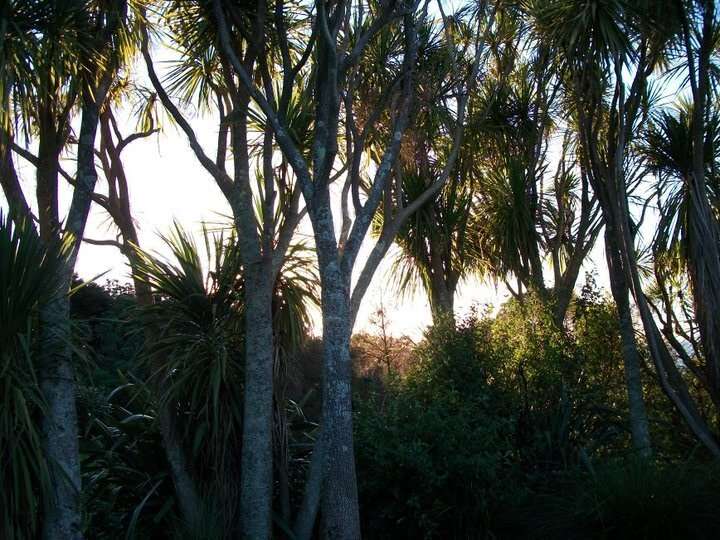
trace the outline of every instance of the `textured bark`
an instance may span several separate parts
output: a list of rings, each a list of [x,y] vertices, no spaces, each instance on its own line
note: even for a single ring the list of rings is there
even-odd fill
[[[176,107],[163,87],[156,73],[149,53],[147,32],[143,32],[142,51],[151,81],[162,103],[186,135],[192,149],[201,165],[212,175],[232,209],[239,242],[245,280],[245,384],[241,468],[240,525],[243,537],[260,540],[270,538],[273,478],[272,423],[273,419],[273,354],[272,295],[275,271],[279,269],[297,221],[296,216],[289,216],[279,236],[282,241],[277,249],[273,250],[273,237],[263,238],[258,234],[250,180],[250,170],[246,123],[249,93],[257,98],[249,73],[253,72],[258,53],[263,47],[249,46],[242,60],[238,55],[224,16],[222,3],[216,1],[213,6],[219,33],[225,70],[223,74],[234,109],[226,114],[234,115],[231,130],[234,167],[232,179],[225,170],[222,125],[217,163],[206,155],[191,126]],[[266,5],[261,3],[254,22],[257,46],[262,43]],[[231,65],[242,81],[242,87],[238,88],[230,70]],[[268,195],[275,195],[265,190],[264,208],[271,206]],[[287,139],[289,135],[275,131],[276,138]],[[297,202],[292,210],[297,214]]]
[[[212,2],[222,48],[243,87],[266,115],[277,142],[294,171],[306,202],[314,232],[321,276],[324,354],[323,439],[327,441],[327,451],[316,455],[325,457],[324,483],[328,488],[323,495],[323,512],[326,535],[332,538],[360,538],[360,532],[352,439],[351,380],[349,345],[351,329],[350,278],[355,260],[384,192],[387,180],[399,153],[403,134],[408,122],[413,70],[417,49],[414,13],[417,3],[399,9],[395,3],[384,3],[369,29],[359,35],[357,42],[347,52],[335,42],[341,27],[345,22],[346,5],[316,4],[318,34],[314,49],[316,73],[314,91],[314,140],[312,146],[312,167],[286,129],[285,119],[259,90],[248,66],[243,64],[233,48],[233,41],[220,0]],[[402,12],[405,27],[406,51],[403,69],[407,75],[393,128],[392,138],[379,164],[362,210],[358,212],[341,250],[336,240],[329,194],[329,186],[337,153],[340,102],[339,98],[349,70],[359,58],[368,42],[396,16]],[[287,53],[283,59],[284,80],[282,94],[288,97],[299,73],[290,65]],[[448,173],[429,189],[426,196],[407,208],[400,221],[421,205],[444,184]],[[461,125],[467,99],[460,99],[458,119]],[[362,281],[366,285],[372,277],[370,271]],[[473,81],[477,74],[478,59],[473,70]],[[360,177],[349,178],[359,186]],[[284,36],[280,41],[287,46]]]
[[[76,391],[71,349],[70,316],[68,295],[74,262],[71,258],[57,275],[47,277],[54,280],[54,296],[40,307],[39,330],[39,383],[47,408],[42,424],[44,453],[51,473],[51,482],[44,500],[44,515],[42,525],[42,536],[45,540],[82,539],[81,526],[80,501],[81,478],[78,439],[78,426],[75,399]],[[47,147],[53,145],[45,142],[37,172],[37,188],[38,204],[46,207],[40,211],[40,236],[48,243],[57,241],[59,233],[59,224],[56,220],[56,203],[51,198],[57,189],[44,184],[57,182],[58,160],[53,161]]]
[[[324,490],[322,503],[324,536],[329,539],[360,539],[360,526],[352,428],[351,361],[349,351],[350,340],[349,277],[341,273],[338,263],[321,264],[324,375],[323,382],[323,430],[326,443],[324,457],[326,482],[332,483],[332,490]]]
[[[79,501],[81,485],[78,438],[78,427],[75,400],[75,383],[70,344],[70,330],[68,290],[71,273],[67,271],[62,275],[56,277],[55,297],[40,307],[40,341],[39,382],[47,407],[42,425],[44,449],[51,474],[50,490],[44,502],[44,513],[42,537],[46,540],[78,540],[82,538],[80,506]]]
[[[454,295],[455,291],[449,287],[443,278],[432,281],[430,294],[431,298],[431,311],[433,320],[433,324],[437,324],[443,321],[454,320]]]
[[[240,501],[240,515],[243,538],[255,540],[270,539],[272,531],[273,456],[273,357],[274,345],[272,310],[273,285],[271,239],[264,240],[258,233],[249,173],[250,169],[248,137],[246,121],[249,97],[242,92],[234,100],[235,113],[240,120],[233,125],[232,134],[234,165],[234,183],[229,201],[234,215],[244,272],[245,286],[245,382],[241,465],[242,471]],[[267,249],[264,253],[262,247],[265,242]]]
[[[561,283],[554,288],[553,322],[557,328],[563,328],[568,309],[569,309],[574,289],[574,285],[571,287],[564,283]]]
[[[268,274],[261,265],[255,275],[249,268],[246,273],[245,299],[246,303],[245,338],[245,380],[243,434],[242,445],[241,513],[243,537],[250,540],[270,538],[271,530],[271,511],[273,480],[272,440],[273,418],[273,338],[272,315],[272,286]]]
[[[427,250],[423,254],[418,254],[420,263],[424,265],[430,276],[429,281],[426,286],[429,287],[430,306],[434,325],[449,319],[454,321],[454,294],[457,281],[453,267],[453,261],[452,252],[455,247],[451,232],[448,238],[438,237],[432,237],[427,240],[428,248],[420,247]]]
[[[648,419],[644,401],[640,367],[641,362],[634,331],[629,300],[629,291],[616,244],[613,240],[611,231],[606,228],[606,253],[612,294],[616,305],[622,346],[626,387],[628,396],[629,418],[633,445],[638,454],[644,457],[651,457],[652,450]]]

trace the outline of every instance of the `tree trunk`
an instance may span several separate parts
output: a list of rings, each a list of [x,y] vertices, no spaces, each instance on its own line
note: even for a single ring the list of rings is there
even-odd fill
[[[31,210],[23,193],[12,158],[12,151],[10,147],[11,138],[5,132],[0,134],[6,141],[0,141],[0,183],[7,202],[11,218],[17,223],[25,223],[30,226],[34,227]]]
[[[450,290],[443,277],[437,279],[433,276],[432,290],[430,292],[432,317],[434,326],[448,320],[454,321],[454,290]]]
[[[553,321],[556,327],[561,329],[564,328],[565,320],[572,298],[574,287],[571,287],[564,283],[555,285],[554,290]]]
[[[353,441],[351,384],[352,378],[351,360],[349,351],[351,330],[350,323],[350,278],[341,269],[337,260],[319,254],[321,268],[324,372],[323,385],[323,434],[325,445],[324,461],[325,465],[324,484],[328,488],[323,490],[322,501],[324,537],[330,539],[356,540],[360,538],[360,527]]]
[[[554,324],[560,329],[564,328],[565,318],[571,303],[575,285],[577,281],[584,257],[574,252],[564,273],[558,272],[559,278],[554,285],[554,295],[553,318]]]
[[[265,265],[257,264],[246,269],[245,296],[246,307],[245,316],[245,382],[242,450],[241,511],[243,538],[250,540],[262,540],[271,538],[271,522],[273,479],[273,451],[272,447],[273,411],[273,337],[272,314],[272,284],[270,272],[265,270]]]
[[[40,385],[48,408],[42,423],[46,457],[53,472],[50,492],[45,502],[45,514],[43,524],[43,538],[50,540],[82,539],[79,500],[81,481],[79,456],[77,415],[75,401],[75,382],[71,348],[70,315],[68,295],[73,271],[90,209],[91,199],[97,179],[94,161],[94,144],[98,126],[99,106],[104,100],[110,84],[109,76],[105,76],[97,88],[85,90],[78,144],[77,181],[66,221],[65,234],[72,243],[72,249],[64,269],[56,277],[55,297],[40,309]],[[58,234],[56,219],[57,205],[57,181],[58,167],[57,158],[51,160],[52,152],[46,151],[47,159],[38,166],[38,204],[46,201],[49,207],[45,211],[45,220],[41,220],[41,237],[47,241],[56,241]]]
[[[175,427],[175,413],[167,403],[161,403],[158,418],[163,444],[170,469],[172,481],[175,488],[175,493],[182,517],[188,529],[194,533],[198,532],[202,507],[202,501],[197,492],[194,481],[190,474],[185,452]]]
[[[630,222],[627,198],[619,206],[622,226],[614,229],[619,248],[618,252],[622,257],[625,276],[633,294],[643,326],[651,355],[663,390],[676,407],[691,430],[715,458],[720,459],[720,444],[697,406],[695,399],[690,395],[688,387],[666,345],[644,295],[635,257],[633,239],[628,227]]]
[[[702,31],[696,34],[699,48],[694,55],[687,26],[687,14],[683,14],[687,60],[693,97],[692,126],[692,158],[693,168],[688,187],[688,218],[689,224],[688,241],[689,245],[688,264],[696,317],[706,364],[706,375],[711,394],[718,395],[720,390],[720,232],[717,219],[712,210],[708,198],[706,164],[713,159],[713,155],[706,155],[706,129],[708,110],[707,104],[712,99],[713,93],[710,76],[711,57],[715,42],[717,14],[714,0],[705,0],[696,4],[702,11]]]
[[[39,383],[47,406],[42,425],[44,449],[51,475],[50,490],[45,499],[42,536],[44,540],[82,540],[80,504],[81,477],[79,455],[77,414],[75,400],[75,382],[70,343],[70,318],[68,293],[71,273],[67,268],[60,276],[55,276],[56,284],[54,297],[40,307],[40,326]]]
[[[652,448],[648,421],[643,394],[640,366],[640,358],[633,325],[629,300],[629,291],[620,256],[617,249],[617,243],[613,240],[611,230],[608,226],[605,233],[606,245],[606,254],[612,294],[616,305],[623,353],[625,380],[628,397],[629,416],[633,445],[638,454],[643,457],[650,457],[652,453]]]
[[[705,360],[707,381],[711,392],[716,395],[720,394],[720,257],[718,250],[717,222],[708,204],[705,186],[700,184],[694,177],[689,187],[690,193],[689,211],[688,258],[688,267],[693,296],[695,313],[697,320]],[[703,176],[699,182],[705,181]]]

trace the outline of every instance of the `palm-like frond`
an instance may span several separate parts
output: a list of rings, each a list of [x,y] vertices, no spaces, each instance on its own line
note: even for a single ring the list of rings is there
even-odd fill
[[[13,221],[0,214],[0,482],[5,487],[0,492],[0,537],[11,539],[36,538],[42,494],[49,486],[48,469],[41,442],[40,420],[43,414],[44,402],[36,377],[35,355],[36,317],[35,311],[40,301],[48,299],[53,294],[52,283],[46,276],[56,274],[64,262],[64,250],[57,246],[45,247],[29,224],[16,225]]]
[[[575,243],[577,231],[573,228],[576,224],[576,216],[579,210],[580,202],[578,194],[578,188],[580,180],[574,170],[565,170],[556,176],[554,183],[543,196],[541,210],[545,228],[551,233],[553,241],[559,245],[559,261],[562,272],[570,254],[570,247]]]
[[[198,247],[190,235],[177,224],[171,233],[163,238],[172,254],[171,261],[153,257],[140,251],[136,268],[137,278],[151,286],[157,297],[156,303],[143,309],[140,315],[154,337],[145,350],[153,386],[160,388],[160,405],[177,412],[186,448],[205,469],[215,471],[206,487],[229,480],[223,476],[231,468],[241,435],[243,370],[242,296],[239,261],[236,247],[219,233],[212,235],[206,231],[204,235],[208,256],[207,272],[203,267]]]
[[[159,399],[179,413],[186,446],[203,469],[215,472],[207,477],[209,490],[215,484],[234,490],[232,477],[227,477],[227,472],[235,468],[241,439],[244,354],[244,286],[238,245],[233,233],[202,231],[208,260],[202,264],[198,246],[186,231],[176,224],[171,234],[163,238],[172,253],[171,261],[140,252],[136,276],[151,286],[157,296],[157,303],[143,309],[141,316],[154,336],[146,352],[152,376],[162,390]],[[319,303],[318,282],[304,245],[291,247],[275,289],[273,308],[277,357],[286,362],[295,353],[309,330],[311,305]]]
[[[520,276],[527,275],[529,268],[529,256],[538,239],[535,221],[531,213],[528,201],[526,176],[524,166],[519,160],[510,158],[504,166],[489,172],[484,176],[471,227],[476,250],[485,259],[489,261],[494,274],[504,279],[510,273]]]
[[[691,200],[688,189],[693,170],[692,155],[692,105],[681,100],[673,111],[663,110],[655,114],[638,149],[651,171],[657,175],[657,191],[660,210],[660,216],[653,244],[657,261],[667,272],[674,273],[681,272],[687,259],[687,245],[688,223]],[[706,131],[704,141],[704,152],[706,174],[705,178],[708,195],[717,220],[719,210],[717,166],[720,161],[720,114],[713,110],[706,120]]]

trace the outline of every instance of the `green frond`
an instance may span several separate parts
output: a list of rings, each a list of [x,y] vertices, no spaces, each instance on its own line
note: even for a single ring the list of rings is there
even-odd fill
[[[37,309],[40,302],[48,300],[55,293],[50,276],[57,274],[65,262],[65,253],[60,245],[44,246],[30,223],[17,224],[0,213],[0,482],[6,488],[0,491],[0,537],[11,539],[31,539],[37,536],[43,495],[49,487],[49,472],[42,445],[40,425],[45,403],[36,377],[37,369],[35,364],[37,327]]]

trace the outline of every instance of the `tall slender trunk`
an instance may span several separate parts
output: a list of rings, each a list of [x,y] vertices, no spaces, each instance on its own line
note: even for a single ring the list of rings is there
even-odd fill
[[[629,290],[617,244],[614,240],[612,232],[608,225],[605,235],[606,254],[612,294],[615,302],[618,318],[622,347],[626,388],[628,396],[629,417],[633,446],[640,456],[649,458],[652,454],[652,446],[646,409],[643,394],[640,365],[640,357],[635,336],[629,299]]]
[[[60,275],[48,278],[55,279],[55,293],[52,299],[40,307],[39,362],[39,383],[47,406],[42,425],[43,439],[45,454],[51,473],[50,491],[45,498],[42,536],[44,540],[77,540],[82,539],[80,505],[81,475],[80,469],[77,414],[75,400],[75,382],[70,343],[70,320],[68,292],[71,273],[67,267]]]
[[[360,538],[360,526],[353,440],[351,382],[352,378],[351,361],[349,350],[351,329],[350,324],[350,276],[342,271],[337,260],[319,256],[322,292],[323,348],[324,367],[323,378],[323,422],[325,482],[333,488],[322,491],[323,535],[329,539],[339,539],[356,540]]]
[[[71,253],[62,271],[56,277],[55,298],[40,308],[40,385],[48,408],[42,423],[46,457],[53,472],[50,492],[45,502],[45,514],[43,524],[43,537],[47,540],[81,539],[79,498],[81,483],[78,438],[78,428],[75,398],[76,388],[72,361],[69,301],[68,295],[73,271],[84,231],[97,178],[94,161],[94,144],[98,126],[99,106],[104,100],[110,85],[110,79],[107,74],[96,88],[85,90],[82,108],[82,116],[79,135],[76,184],[65,224],[65,234],[72,243]],[[46,181],[56,185],[39,188],[38,195],[39,203],[50,194],[57,193],[58,162],[49,159],[38,168],[38,182]],[[41,236],[47,241],[54,241],[60,233],[56,222],[57,200],[47,199],[46,222],[41,221]]]
[[[689,186],[690,198],[688,213],[689,228],[688,239],[688,271],[692,288],[694,309],[705,359],[706,375],[710,391],[716,395],[720,395],[720,256],[718,246],[718,223],[710,208],[707,198],[707,192],[704,185],[705,180],[704,175],[698,180],[694,174]]]
[[[695,399],[691,396],[687,384],[677,366],[676,361],[670,353],[659,329],[644,293],[639,273],[634,244],[634,236],[630,228],[631,221],[627,195],[624,190],[624,186],[620,186],[621,191],[611,191],[611,200],[616,201],[615,206],[606,213],[606,223],[613,222],[612,239],[616,244],[618,254],[621,259],[627,285],[633,295],[643,326],[649,350],[655,366],[657,374],[664,392],[676,407],[688,426],[714,457],[720,458],[720,444],[697,406]]]
[[[569,284],[562,282],[554,287],[553,321],[556,327],[562,329],[564,326],[566,316],[571,303],[574,286],[570,286]]]
[[[0,136],[5,140],[0,141],[0,186],[5,196],[10,213],[10,217],[18,223],[24,223],[34,226],[32,219],[32,213],[22,190],[18,176],[13,162],[12,151],[10,147],[11,137],[6,133],[0,132]]]
[[[194,481],[191,475],[185,452],[176,429],[175,413],[168,404],[162,403],[158,415],[158,421],[167,460],[170,467],[171,476],[175,490],[176,499],[183,519],[189,530],[194,532],[198,530],[202,508],[202,501],[197,492]]]
[[[683,15],[682,20],[685,33],[686,52],[693,99],[692,124],[692,172],[688,183],[689,201],[688,206],[689,244],[688,265],[697,321],[706,365],[706,376],[712,393],[717,396],[720,390],[720,227],[709,203],[706,182],[706,162],[712,161],[713,156],[706,156],[706,124],[707,106],[713,95],[710,77],[711,56],[714,46],[717,22],[717,16],[714,0],[697,1],[697,7],[702,10],[702,30],[698,35],[697,52],[693,53],[687,18]]]
[[[44,453],[51,475],[49,492],[45,494],[42,536],[44,540],[82,539],[80,504],[81,476],[79,456],[78,425],[75,398],[76,387],[71,348],[70,311],[68,297],[74,263],[72,255],[55,276],[48,276],[53,282],[54,293],[50,299],[40,306],[39,323],[39,384],[47,407],[42,423]],[[42,239],[47,245],[58,240],[60,235],[57,205],[57,188],[59,164],[59,151],[56,133],[51,125],[40,132],[39,162],[36,173],[37,179],[36,193],[38,202],[39,230]]]
[[[243,538],[250,540],[261,540],[271,538],[271,511],[273,483],[272,437],[273,421],[273,337],[272,314],[272,285],[271,274],[262,263],[246,267],[245,288],[245,378],[244,411],[242,447],[241,510]]]
[[[584,258],[581,251],[575,251],[564,273],[556,272],[556,280],[553,293],[554,298],[553,313],[553,321],[556,326],[561,329],[564,327],[565,319],[572,300],[575,285],[577,281]]]

